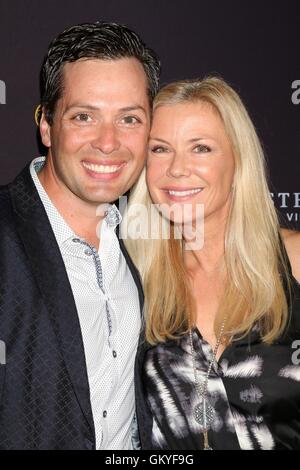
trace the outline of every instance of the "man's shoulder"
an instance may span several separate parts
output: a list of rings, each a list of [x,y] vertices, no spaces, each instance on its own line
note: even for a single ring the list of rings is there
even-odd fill
[[[7,207],[9,207],[11,203],[10,200],[9,189],[9,185],[1,185],[0,188],[0,205],[1,209]]]
[[[9,184],[5,184],[7,185],[0,185],[0,194],[2,194],[6,192],[8,192]]]
[[[0,241],[1,249],[14,238],[15,228],[15,222],[13,206],[9,190],[9,185],[4,186],[0,186]]]
[[[0,185],[0,218],[2,222],[5,218],[7,223],[9,217],[14,211],[14,206],[17,199],[25,200],[30,186],[29,178],[31,178],[28,166],[27,165],[16,177],[13,181],[9,183],[4,185]],[[5,224],[0,224],[2,226]]]

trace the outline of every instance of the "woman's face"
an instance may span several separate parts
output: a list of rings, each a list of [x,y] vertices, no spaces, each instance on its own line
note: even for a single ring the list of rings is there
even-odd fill
[[[174,205],[185,213],[185,221],[188,216],[190,222],[194,223],[198,217],[197,205],[204,208],[204,221],[213,220],[218,223],[227,219],[231,198],[231,191],[234,174],[234,157],[229,139],[226,134],[222,120],[216,110],[209,104],[202,102],[195,103],[184,103],[172,105],[164,105],[157,108],[154,113],[149,145],[149,150],[147,164],[147,182],[152,200],[156,204],[162,204],[168,210],[162,209],[163,214],[171,220],[179,222],[169,209]]]

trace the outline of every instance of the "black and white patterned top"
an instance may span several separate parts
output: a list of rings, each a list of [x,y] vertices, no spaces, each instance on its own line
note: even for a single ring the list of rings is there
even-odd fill
[[[216,411],[216,417],[208,434],[210,446],[217,450],[247,450],[300,449],[300,285],[294,282],[294,299],[291,320],[284,335],[270,346],[262,343],[256,327],[248,337],[234,342],[226,349],[212,369],[208,383],[208,396]],[[142,367],[141,380],[146,407],[151,417],[152,427],[150,440],[152,449],[203,449],[203,436],[199,425],[193,415],[193,408],[200,401],[196,392],[189,339],[188,334],[177,341],[170,340],[153,347],[149,347],[145,353]],[[199,381],[204,380],[212,355],[212,349],[196,328],[192,335]]]

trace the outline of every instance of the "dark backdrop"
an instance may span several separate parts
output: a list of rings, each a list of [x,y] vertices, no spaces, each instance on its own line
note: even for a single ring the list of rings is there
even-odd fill
[[[39,74],[40,66],[48,45],[54,36],[68,26],[87,21],[104,20],[124,23],[136,30],[146,42],[158,52],[162,61],[162,83],[181,78],[190,78],[216,73],[226,79],[242,96],[255,123],[267,155],[270,171],[270,188],[274,195],[274,201],[282,214],[282,220],[286,225],[300,229],[300,193],[299,172],[300,141],[299,137],[300,111],[300,2],[288,0],[276,2],[251,0],[238,1],[168,0],[50,0],[46,1],[28,0],[0,0],[0,185],[9,182],[26,163],[39,153],[33,112],[39,101]]]

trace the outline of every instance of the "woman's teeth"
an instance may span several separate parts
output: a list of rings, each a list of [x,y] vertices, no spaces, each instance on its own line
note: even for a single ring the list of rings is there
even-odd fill
[[[167,191],[170,195],[180,197],[182,197],[195,194],[200,192],[204,189],[202,188],[196,188],[191,190],[179,191],[169,190]]]

